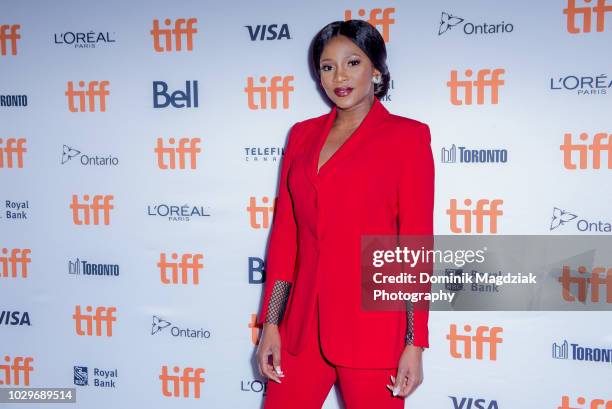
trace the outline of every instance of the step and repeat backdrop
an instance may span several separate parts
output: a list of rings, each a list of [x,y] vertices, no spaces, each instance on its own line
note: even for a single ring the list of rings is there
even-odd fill
[[[611,234],[612,164],[612,0],[486,1],[405,1],[260,2],[154,1],[124,2],[30,1],[0,2],[0,387],[76,388],[77,402],[55,404],[67,408],[147,407],[260,408],[267,385],[257,372],[254,354],[260,329],[256,323],[265,277],[265,250],[273,214],[279,165],[292,123],[327,113],[330,108],[308,69],[308,45],[319,29],[333,20],[364,19],[376,26],[386,41],[392,85],[383,103],[390,112],[430,124],[436,167],[435,233],[442,234],[551,235],[602,235]],[[496,408],[579,409],[612,407],[612,315],[608,312],[431,312],[430,347],[424,354],[425,382],[405,401],[408,408]],[[338,389],[332,389],[324,408],[342,407]]]

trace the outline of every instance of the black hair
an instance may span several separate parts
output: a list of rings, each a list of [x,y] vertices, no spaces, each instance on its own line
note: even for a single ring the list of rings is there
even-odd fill
[[[390,75],[386,62],[387,53],[384,39],[377,29],[366,21],[353,19],[345,21],[335,21],[328,24],[319,31],[314,38],[312,43],[311,62],[314,73],[320,83],[321,76],[320,69],[320,58],[324,48],[329,41],[334,37],[339,35],[343,35],[347,37],[352,41],[366,54],[373,64],[375,68],[381,72],[382,76],[382,81],[378,84],[374,84],[374,95],[380,99],[384,97],[389,89]]]

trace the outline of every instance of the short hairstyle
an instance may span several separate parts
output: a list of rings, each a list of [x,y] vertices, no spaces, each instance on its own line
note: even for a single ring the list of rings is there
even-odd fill
[[[353,19],[345,21],[335,21],[328,24],[319,31],[313,39],[311,55],[311,63],[315,74],[319,82],[321,77],[320,70],[320,58],[326,44],[334,37],[340,35],[344,35],[354,42],[368,57],[371,61],[376,69],[380,71],[382,75],[382,81],[378,84],[374,84],[374,95],[380,99],[384,97],[389,89],[390,75],[386,62],[387,53],[384,39],[377,29],[366,21]]]

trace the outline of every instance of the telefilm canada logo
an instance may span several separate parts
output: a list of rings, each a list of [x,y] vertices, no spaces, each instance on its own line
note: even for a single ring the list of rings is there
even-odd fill
[[[63,165],[69,162],[73,163],[76,162],[83,166],[118,166],[120,162],[118,158],[110,154],[102,156],[84,153],[79,150],[67,145],[63,145],[61,164]]]
[[[508,160],[508,153],[507,149],[474,149],[463,146],[456,146],[454,143],[450,148],[442,147],[441,150],[441,163],[471,163],[475,164],[482,163],[506,163]]]
[[[608,233],[612,232],[612,225],[610,222],[599,220],[587,220],[589,219],[579,217],[578,215],[564,209],[554,207],[550,225],[550,231],[560,229],[567,225],[569,225],[581,232],[589,232]]]
[[[260,146],[257,145],[253,146],[244,146],[244,159],[246,162],[257,163],[275,163],[279,162],[284,154],[284,148],[277,146]]]
[[[175,325],[168,321],[158,316],[154,315],[152,320],[151,335],[164,334],[169,333],[172,337],[179,338],[186,338],[202,340],[211,338],[211,332],[202,328],[197,329]]]
[[[439,25],[438,34],[440,36],[451,31],[461,30],[466,35],[479,35],[500,34],[509,33],[515,30],[513,24],[503,21],[495,23],[486,22],[474,23],[445,11],[441,12],[441,17]]]

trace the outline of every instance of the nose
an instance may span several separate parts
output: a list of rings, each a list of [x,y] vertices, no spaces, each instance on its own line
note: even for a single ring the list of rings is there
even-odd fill
[[[334,79],[335,82],[339,83],[344,81],[348,78],[346,73],[345,68],[340,65],[339,65],[335,72]]]

